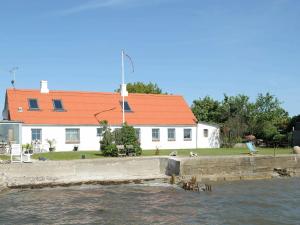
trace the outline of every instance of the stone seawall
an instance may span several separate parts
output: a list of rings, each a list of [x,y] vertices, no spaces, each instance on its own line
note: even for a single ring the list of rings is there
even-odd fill
[[[211,181],[235,180],[250,179],[266,179],[275,177],[280,175],[273,169],[286,169],[291,176],[300,176],[300,155],[279,155],[275,157],[271,156],[266,156],[259,155],[255,156],[204,156],[192,158],[170,158],[168,165],[167,174],[170,175],[174,174],[181,177],[183,179],[189,179],[193,176],[195,176],[199,182]]]
[[[169,176],[174,175],[178,176],[182,179],[189,179],[194,175],[199,182],[227,180],[254,179],[266,179],[278,176],[278,173],[274,172],[274,168],[285,169],[293,176],[300,176],[300,155],[280,155],[275,157],[271,156],[204,156],[192,158],[186,157],[144,157],[122,158],[109,158],[85,160],[57,161],[47,161],[43,162],[39,161],[31,163],[0,164],[0,190],[6,188],[35,187],[70,185],[89,183],[97,183],[104,184],[115,183],[138,182],[142,180],[157,179],[169,179]]]
[[[19,187],[50,186],[74,184],[87,183],[106,183],[111,182],[120,183],[132,180],[155,179],[166,178],[165,171],[168,158],[166,157],[140,157],[138,158],[114,158],[83,160],[57,161],[39,161],[31,163],[0,164],[0,187],[9,187],[15,188]]]

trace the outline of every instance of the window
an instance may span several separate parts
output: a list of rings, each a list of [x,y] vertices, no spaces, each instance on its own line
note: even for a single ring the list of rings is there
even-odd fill
[[[185,141],[189,141],[192,140],[192,130],[190,129],[184,129],[184,139]]]
[[[97,136],[102,136],[103,128],[97,128]]]
[[[53,102],[54,110],[57,111],[64,111],[63,105],[61,100],[57,99],[54,99]]]
[[[124,111],[127,112],[132,112],[131,108],[130,107],[128,102],[126,101],[124,101]],[[121,100],[120,103],[123,110],[123,105]]]
[[[135,133],[138,140],[140,143],[141,137],[141,129],[139,128],[135,128]]]
[[[175,128],[169,128],[168,131],[168,141],[175,141],[176,139]]]
[[[155,128],[157,129],[152,129],[152,141],[159,141],[160,139],[160,129]]]
[[[39,110],[38,102],[37,99],[28,99],[29,107],[30,110]]]
[[[204,137],[208,137],[208,133],[209,135],[208,131],[209,133],[208,129],[204,129],[203,132]]]
[[[40,129],[31,129],[31,140],[34,141],[38,140],[41,141],[42,139],[42,130]]]
[[[67,128],[66,131],[66,143],[72,144],[76,144],[80,143],[80,129],[76,128]]]

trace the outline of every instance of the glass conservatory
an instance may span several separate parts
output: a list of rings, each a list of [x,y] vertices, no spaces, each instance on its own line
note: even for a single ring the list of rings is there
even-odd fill
[[[22,123],[18,122],[10,121],[0,121],[0,153],[4,153],[7,149],[9,145],[14,144],[21,144],[22,142],[21,137],[22,139]]]

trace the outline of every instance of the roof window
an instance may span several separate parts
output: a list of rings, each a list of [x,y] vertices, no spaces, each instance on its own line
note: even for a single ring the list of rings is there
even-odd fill
[[[127,112],[132,112],[131,108],[130,107],[128,102],[126,101],[124,101],[124,111]],[[122,101],[121,100],[120,102],[122,109],[123,107]]]
[[[36,99],[28,99],[29,107],[30,110],[39,110],[38,100]]]
[[[61,100],[59,99],[54,99],[53,102],[53,106],[55,111],[64,111],[63,105]]]

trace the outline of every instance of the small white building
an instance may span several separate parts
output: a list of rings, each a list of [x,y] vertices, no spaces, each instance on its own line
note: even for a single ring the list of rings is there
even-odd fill
[[[56,151],[72,151],[74,146],[78,146],[80,150],[99,150],[99,145],[101,129],[98,123],[103,120],[107,120],[112,130],[121,127],[122,123],[122,96],[118,93],[89,92],[75,91],[49,91],[47,81],[41,81],[41,86],[39,90],[9,89],[6,92],[5,104],[3,112],[3,119],[9,121],[22,121],[21,137],[22,143],[40,142],[43,149],[49,149],[47,139],[55,140]],[[125,122],[135,128],[141,144],[142,149],[183,149],[206,148],[219,148],[219,126],[205,123],[197,123],[196,119],[182,96],[174,95],[134,94],[129,94],[124,100]]]

